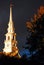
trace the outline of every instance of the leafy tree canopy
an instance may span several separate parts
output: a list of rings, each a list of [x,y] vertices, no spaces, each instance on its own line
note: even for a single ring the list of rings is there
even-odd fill
[[[30,52],[31,50],[31,52],[35,50],[40,50],[44,48],[44,6],[42,6],[37,10],[37,14],[34,14],[33,19],[31,21],[27,21],[26,24],[27,30],[30,35],[30,31],[31,32],[31,36],[28,35],[27,39],[27,43],[25,43],[29,45],[25,48],[28,48]]]

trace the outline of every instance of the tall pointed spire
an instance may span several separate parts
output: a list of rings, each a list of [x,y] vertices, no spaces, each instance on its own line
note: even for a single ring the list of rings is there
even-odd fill
[[[10,4],[10,12],[9,21],[8,28],[8,32],[10,32],[14,33],[14,27],[12,17],[12,4]]]
[[[12,22],[12,4],[10,4],[10,22]]]

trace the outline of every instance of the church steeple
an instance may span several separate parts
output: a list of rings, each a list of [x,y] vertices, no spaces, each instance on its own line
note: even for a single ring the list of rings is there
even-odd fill
[[[14,26],[12,18],[12,5],[10,5],[10,15],[9,20],[8,27],[6,35],[6,40],[4,42],[5,46],[4,47],[3,52],[5,52],[5,54],[11,53],[10,56],[15,56],[20,57],[20,55],[19,55],[17,46],[16,33],[14,31]]]

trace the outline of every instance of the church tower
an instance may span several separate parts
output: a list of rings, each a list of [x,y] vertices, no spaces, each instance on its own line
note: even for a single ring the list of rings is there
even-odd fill
[[[17,44],[16,37],[16,33],[14,32],[15,30],[12,18],[12,3],[10,6],[10,14],[8,26],[7,31],[8,32],[4,35],[6,36],[6,40],[4,42],[4,47],[3,52],[6,54],[10,54],[10,56],[19,56],[20,57],[19,53],[18,52]]]

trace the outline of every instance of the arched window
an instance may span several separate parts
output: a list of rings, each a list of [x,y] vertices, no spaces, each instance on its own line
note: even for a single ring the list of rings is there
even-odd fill
[[[13,35],[13,39],[14,41],[14,37]]]
[[[8,36],[8,40],[10,40],[10,36]]]

